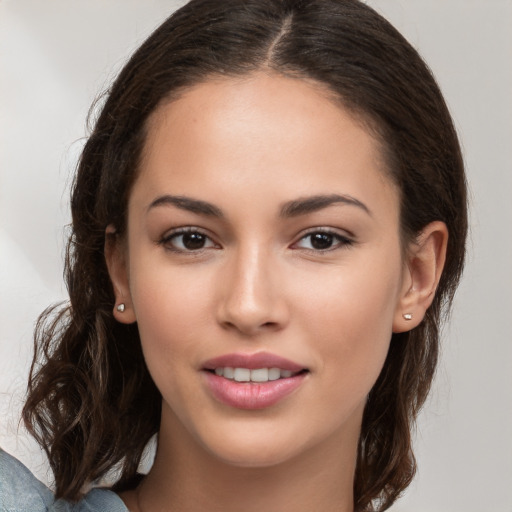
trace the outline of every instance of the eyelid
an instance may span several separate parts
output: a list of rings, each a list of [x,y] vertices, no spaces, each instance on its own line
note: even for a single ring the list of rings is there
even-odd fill
[[[157,244],[163,246],[170,251],[183,254],[193,254],[197,255],[205,250],[215,248],[220,248],[220,246],[208,232],[207,230],[194,226],[183,226],[168,230],[161,236],[157,242]],[[207,247],[195,250],[190,250],[171,247],[169,245],[172,240],[181,235],[190,234],[195,233],[202,235],[212,243],[214,247]]]
[[[298,235],[295,242],[291,243],[291,249],[305,238],[316,233],[321,233],[330,235],[337,239],[339,243],[328,249],[321,249],[297,248],[299,249],[319,253],[323,253],[352,246],[356,241],[354,235],[348,233],[345,231],[341,233],[339,229],[319,226],[317,227],[309,228]]]

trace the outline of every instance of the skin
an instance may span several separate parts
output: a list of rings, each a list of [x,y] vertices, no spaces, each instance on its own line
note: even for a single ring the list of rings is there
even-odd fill
[[[123,313],[113,310],[119,322],[137,322],[148,367],[163,398],[161,427],[155,465],[137,490],[121,495],[131,510],[214,511],[353,511],[352,491],[359,431],[366,398],[384,363],[392,334],[418,325],[432,299],[443,266],[447,234],[443,223],[433,223],[403,252],[399,226],[399,192],[387,175],[376,141],[362,124],[332,100],[319,84],[262,72],[240,79],[213,79],[188,90],[177,100],[162,106],[151,116],[142,166],[129,199],[127,236],[105,249],[118,303],[127,305]],[[276,405],[262,410],[241,410],[218,402],[209,391],[200,369],[207,359],[230,353],[257,353],[265,350],[299,363],[309,371],[300,387]],[[283,215],[283,206],[294,201],[335,194],[348,199],[294,215]],[[208,202],[221,216],[195,212],[159,198],[168,194]],[[203,248],[189,251],[191,237],[176,235],[177,228],[192,228],[205,236]],[[314,248],[310,234],[328,231],[325,251]],[[413,313],[413,320],[404,320],[403,313]]]

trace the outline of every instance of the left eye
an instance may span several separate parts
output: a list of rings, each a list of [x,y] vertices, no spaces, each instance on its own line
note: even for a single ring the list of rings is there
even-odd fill
[[[172,250],[187,252],[188,251],[196,251],[216,246],[214,243],[209,237],[202,233],[197,231],[189,231],[185,232],[178,232],[170,235],[162,242]]]
[[[300,239],[295,245],[300,248],[318,251],[325,251],[342,246],[351,244],[351,240],[338,234],[327,232],[319,231],[310,233]]]

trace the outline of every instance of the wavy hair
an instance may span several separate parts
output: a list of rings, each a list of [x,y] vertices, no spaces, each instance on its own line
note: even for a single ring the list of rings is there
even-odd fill
[[[354,485],[355,511],[385,511],[408,485],[416,472],[410,432],[429,391],[438,357],[440,323],[447,314],[463,268],[467,226],[466,189],[462,156],[453,123],[435,79],[416,51],[383,17],[358,0],[193,0],[168,18],[135,52],[109,90],[80,159],[71,195],[72,226],[67,249],[65,273],[70,303],[48,309],[41,315],[35,333],[35,353],[29,379],[28,395],[23,414],[24,422],[45,450],[56,480],[56,496],[77,501],[87,486],[116,466],[119,470],[116,490],[132,487],[145,445],[159,429],[161,397],[146,368],[136,325],[118,324],[113,317],[114,294],[107,270],[104,253],[106,225],[113,224],[121,236],[126,228],[127,201],[137,173],[145,139],[148,116],[163,102],[179,95],[182,91],[213,76],[242,76],[264,68],[285,75],[313,80],[328,87],[344,107],[364,119],[380,140],[390,176],[400,190],[402,240],[412,240],[431,220],[445,221],[449,234],[446,264],[433,302],[422,324],[409,332],[393,335],[384,368],[369,395],[362,422]]]

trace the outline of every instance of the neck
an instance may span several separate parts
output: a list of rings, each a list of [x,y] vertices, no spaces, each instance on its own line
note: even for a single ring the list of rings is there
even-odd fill
[[[180,426],[183,431],[176,435],[176,424],[169,428],[164,414],[154,466],[138,489],[139,512],[195,512],[199,510],[230,512],[282,511],[307,512],[314,510],[345,512],[353,512],[353,486],[359,427],[352,429],[351,435],[325,441],[290,460],[268,467],[241,467],[226,463],[207,451]],[[173,435],[165,435],[171,431]]]

